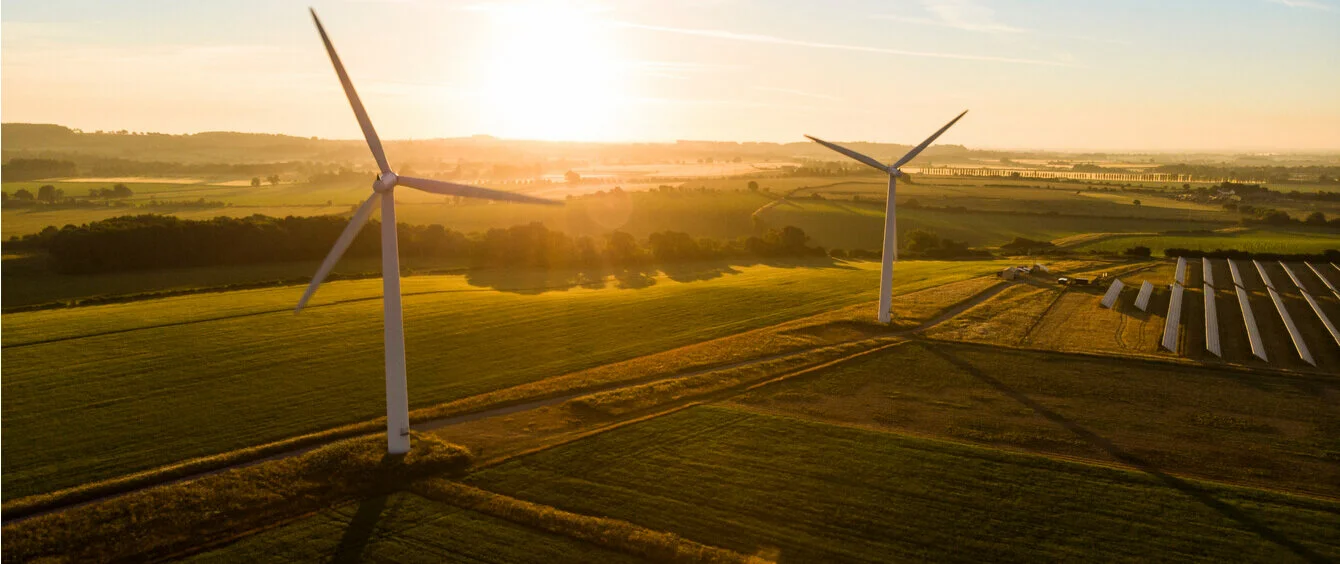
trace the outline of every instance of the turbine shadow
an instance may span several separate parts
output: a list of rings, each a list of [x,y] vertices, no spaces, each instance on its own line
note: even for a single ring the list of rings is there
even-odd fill
[[[1069,431],[1093,446],[1105,452],[1120,462],[1134,467],[1158,479],[1167,486],[1187,495],[1267,541],[1286,549],[1309,562],[1329,562],[1326,558],[1275,530],[1250,515],[1246,512],[1223,501],[1192,483],[1164,472],[1155,465],[1133,454],[1126,452],[1114,443],[1045,406],[1002,382],[986,374],[975,366],[935,347],[925,347],[932,353]]]
[[[388,502],[388,495],[379,495],[361,500],[340,541],[333,556],[332,561],[338,563],[352,563],[364,561],[363,553],[371,540]]]

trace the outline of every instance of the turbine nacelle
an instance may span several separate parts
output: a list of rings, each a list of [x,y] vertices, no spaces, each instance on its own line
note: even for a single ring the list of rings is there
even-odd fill
[[[389,171],[380,175],[374,182],[372,187],[375,192],[382,193],[390,192],[398,183],[399,177],[394,173]]]

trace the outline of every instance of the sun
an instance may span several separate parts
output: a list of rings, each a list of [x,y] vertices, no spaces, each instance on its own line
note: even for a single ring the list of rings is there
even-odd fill
[[[490,10],[493,25],[484,58],[488,63],[481,95],[491,134],[511,138],[555,140],[610,140],[616,137],[618,105],[623,96],[621,74],[622,62],[608,28],[602,25],[595,10],[572,2],[536,0],[527,2],[505,4]]]

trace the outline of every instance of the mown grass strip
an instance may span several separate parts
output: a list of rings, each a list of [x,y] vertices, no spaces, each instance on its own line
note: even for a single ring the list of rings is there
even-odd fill
[[[401,457],[386,456],[382,439],[378,436],[345,440],[296,456],[211,475],[197,480],[148,489],[120,497],[4,525],[4,561],[29,561],[45,558],[73,561],[112,561],[145,560],[165,557],[218,539],[227,538],[275,521],[302,515],[343,500],[380,494],[408,481],[434,475],[458,475],[469,467],[473,459],[468,450],[428,435],[416,434],[412,451]]]

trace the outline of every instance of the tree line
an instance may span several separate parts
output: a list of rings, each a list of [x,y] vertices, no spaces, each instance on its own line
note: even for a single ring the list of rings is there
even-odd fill
[[[347,218],[332,216],[274,218],[260,214],[242,218],[221,217],[209,220],[186,220],[171,216],[149,214],[111,218],[79,226],[49,227],[39,233],[9,240],[8,249],[45,249],[50,256],[49,267],[60,273],[81,274],[195,266],[216,266],[323,259],[348,222]],[[398,241],[402,257],[466,258],[472,266],[513,266],[547,268],[625,267],[693,260],[811,256],[824,256],[824,249],[809,245],[809,237],[799,228],[791,226],[733,240],[696,238],[682,232],[668,231],[653,233],[644,241],[618,230],[601,237],[573,237],[536,223],[467,234],[436,225],[398,225]],[[355,257],[379,256],[380,231],[375,222],[360,231],[344,256]]]
[[[1177,248],[1168,248],[1164,250],[1164,256],[1176,258],[1201,258],[1222,259],[1303,262],[1313,261],[1322,262],[1340,262],[1340,250],[1328,249],[1321,253],[1303,254],[1267,253],[1245,251],[1234,249],[1218,249],[1211,251]]]

